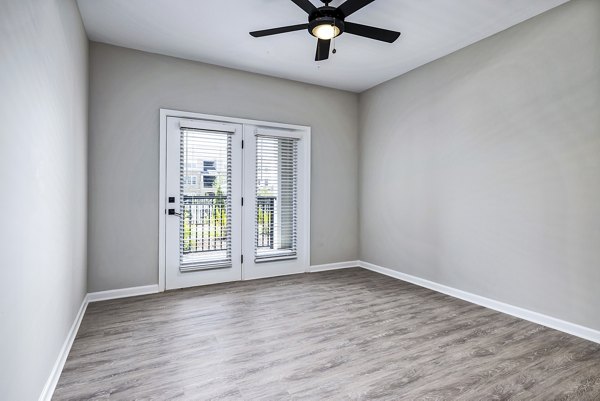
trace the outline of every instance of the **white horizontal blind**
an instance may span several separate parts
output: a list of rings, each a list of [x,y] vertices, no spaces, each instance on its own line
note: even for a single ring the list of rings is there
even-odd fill
[[[256,209],[255,232],[255,262],[296,258],[297,250],[297,201],[298,179],[298,138],[268,136],[256,134]]]
[[[209,131],[181,127],[180,166],[180,272],[231,267],[231,182],[232,160],[232,141],[229,133]]]

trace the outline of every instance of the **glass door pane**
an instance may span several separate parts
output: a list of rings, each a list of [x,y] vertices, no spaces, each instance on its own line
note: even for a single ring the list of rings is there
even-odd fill
[[[199,130],[181,129],[180,181],[180,215],[180,271],[186,271],[227,267],[231,266],[231,135]]]
[[[276,259],[291,259],[296,258],[297,244],[297,226],[298,152],[297,139],[293,138],[264,136],[256,135],[256,169],[255,173],[256,195],[255,254],[255,261],[258,262]]]

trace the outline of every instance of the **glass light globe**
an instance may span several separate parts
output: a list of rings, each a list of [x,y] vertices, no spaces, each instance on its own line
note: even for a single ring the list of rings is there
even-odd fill
[[[325,40],[329,40],[339,35],[340,31],[338,27],[333,25],[326,24],[322,24],[315,27],[312,32],[314,36],[320,39]]]

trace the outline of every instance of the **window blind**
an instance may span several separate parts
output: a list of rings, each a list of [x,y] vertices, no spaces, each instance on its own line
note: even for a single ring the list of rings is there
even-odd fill
[[[294,138],[268,136],[256,134],[256,209],[255,232],[255,262],[296,258],[297,250],[297,201],[298,179],[298,139]]]
[[[231,191],[232,145],[231,136],[227,133],[201,130],[181,127],[180,159],[180,272],[231,267]]]

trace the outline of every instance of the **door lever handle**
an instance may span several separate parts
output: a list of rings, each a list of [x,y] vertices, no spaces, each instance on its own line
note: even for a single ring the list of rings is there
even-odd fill
[[[168,215],[172,215],[180,217],[182,216],[181,213],[178,213],[174,210],[176,209],[168,209]]]

